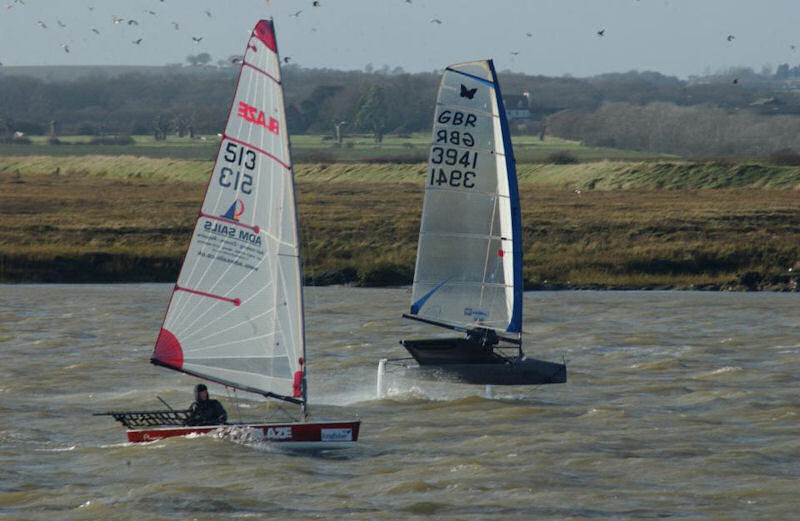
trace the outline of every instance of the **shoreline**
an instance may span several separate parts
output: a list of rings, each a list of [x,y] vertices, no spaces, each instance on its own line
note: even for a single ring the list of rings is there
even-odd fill
[[[50,261],[16,259],[0,254],[0,270],[4,275],[0,280],[0,284],[120,284],[143,283],[175,283],[183,256],[149,259],[99,253],[70,257],[60,256]],[[656,291],[800,292],[800,274],[794,276],[790,275],[769,281],[755,280],[741,280],[722,283],[672,284],[668,283],[633,285],[629,284],[571,283],[544,283],[525,280],[524,291]],[[390,269],[384,268],[383,276],[370,272],[361,278],[357,269],[330,270],[320,273],[308,273],[303,276],[303,286],[317,287],[348,286],[366,288],[390,288],[411,287],[412,281],[410,273],[401,267]]]

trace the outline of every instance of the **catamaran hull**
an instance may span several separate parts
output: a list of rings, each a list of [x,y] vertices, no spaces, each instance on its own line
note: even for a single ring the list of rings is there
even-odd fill
[[[392,365],[392,373],[404,378],[435,381],[443,381],[466,384],[489,385],[535,385],[565,383],[567,379],[566,365],[552,362],[523,358],[500,364],[496,363],[478,363],[430,365],[403,364],[399,367]]]
[[[525,356],[502,356],[492,348],[486,348],[479,342],[466,338],[435,338],[437,339],[402,340],[401,344],[406,348],[418,364],[405,365],[405,373],[410,377],[437,380],[451,381],[461,383],[487,385],[530,385],[564,383],[567,379],[566,365],[529,358]]]
[[[193,435],[213,435],[259,443],[264,442],[273,443],[284,448],[301,448],[324,449],[346,448],[354,445],[358,439],[360,421],[347,421],[349,422],[286,423],[272,424],[262,423],[202,426],[175,426],[151,427],[127,430],[128,441],[136,443],[154,441],[166,438]]]

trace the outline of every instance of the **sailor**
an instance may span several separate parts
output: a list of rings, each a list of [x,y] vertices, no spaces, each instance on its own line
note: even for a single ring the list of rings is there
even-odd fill
[[[216,425],[225,424],[227,419],[227,414],[220,402],[214,399],[210,399],[207,388],[205,384],[197,384],[194,391],[195,397],[195,402],[189,407],[189,415],[185,422],[186,425]]]

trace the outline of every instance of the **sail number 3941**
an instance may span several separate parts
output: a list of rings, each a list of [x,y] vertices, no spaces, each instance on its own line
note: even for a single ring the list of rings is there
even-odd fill
[[[218,182],[220,186],[240,191],[246,195],[252,193],[253,178],[251,174],[246,171],[255,169],[256,165],[256,153],[252,150],[233,142],[227,142],[222,159],[231,166],[223,166],[219,172]]]
[[[431,168],[429,182],[430,186],[438,186],[447,185],[453,187],[461,187],[470,189],[476,187],[474,182],[476,175],[475,171],[470,170],[475,168],[477,164],[478,153],[473,151],[461,151],[451,148],[433,147],[430,155]],[[453,169],[443,168],[437,165],[463,167],[463,169]]]

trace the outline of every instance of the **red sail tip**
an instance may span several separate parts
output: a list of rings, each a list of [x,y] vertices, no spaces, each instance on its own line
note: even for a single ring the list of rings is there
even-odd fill
[[[182,368],[183,362],[183,352],[179,341],[169,330],[162,328],[159,334],[153,354],[153,358],[171,367],[178,369]]]
[[[259,21],[254,30],[254,35],[270,49],[274,52],[277,52],[276,47],[276,41],[272,22],[267,20]]]

